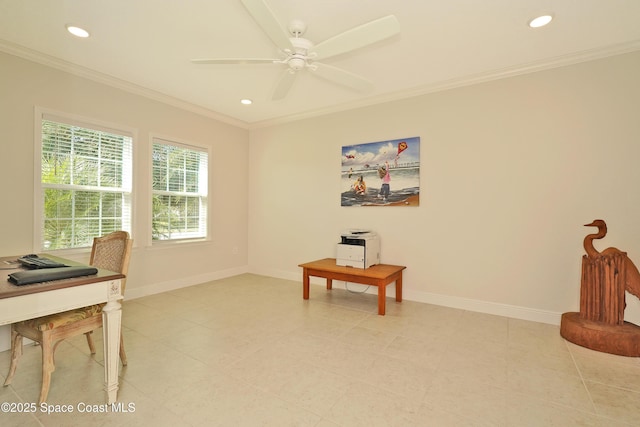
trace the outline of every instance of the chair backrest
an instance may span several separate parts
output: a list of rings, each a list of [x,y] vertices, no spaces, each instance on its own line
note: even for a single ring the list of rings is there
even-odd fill
[[[129,238],[129,233],[125,231],[116,231],[109,234],[99,237],[94,238],[92,250],[90,258],[90,265],[100,268],[120,273],[126,276],[128,274],[129,262],[133,240]],[[122,282],[122,294],[124,294],[126,283],[126,278]]]

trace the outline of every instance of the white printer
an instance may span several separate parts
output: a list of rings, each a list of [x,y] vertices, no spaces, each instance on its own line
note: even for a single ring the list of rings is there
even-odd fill
[[[336,264],[342,266],[347,266],[365,269],[373,265],[380,263],[380,240],[377,234],[373,232],[365,230],[350,230],[341,235],[341,242],[337,244]]]

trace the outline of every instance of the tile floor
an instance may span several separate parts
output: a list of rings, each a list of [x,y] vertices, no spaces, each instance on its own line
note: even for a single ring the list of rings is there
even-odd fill
[[[311,286],[311,300],[303,301],[301,283],[248,274],[124,302],[123,330],[129,363],[121,372],[120,400],[129,413],[87,413],[104,402],[102,352],[90,357],[84,337],[63,342],[56,353],[57,364],[47,404],[72,406],[74,413],[0,413],[1,426],[278,426],[457,426],[637,426],[640,422],[640,358],[624,358],[588,350],[564,341],[555,326],[406,301],[387,300],[387,315],[378,317],[376,295],[346,292],[342,283],[334,282],[334,291],[327,291],[321,286]],[[0,402],[34,402],[40,387],[40,348],[28,345],[11,387],[0,387]],[[4,381],[9,362],[9,351],[0,353],[0,380]],[[349,284],[352,290],[363,288]]]

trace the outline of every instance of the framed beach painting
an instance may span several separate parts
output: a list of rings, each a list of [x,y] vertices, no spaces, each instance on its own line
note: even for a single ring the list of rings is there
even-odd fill
[[[341,176],[341,206],[419,206],[420,183],[419,179],[420,163],[420,137],[407,138],[367,143],[342,147]]]

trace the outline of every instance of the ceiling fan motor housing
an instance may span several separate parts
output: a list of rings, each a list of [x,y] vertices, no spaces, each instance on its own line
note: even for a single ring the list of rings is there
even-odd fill
[[[295,71],[298,71],[310,65],[309,62],[310,58],[308,55],[308,51],[313,47],[313,43],[306,39],[298,37],[289,38],[294,48],[294,52],[287,52],[288,56],[286,61],[290,68]]]

